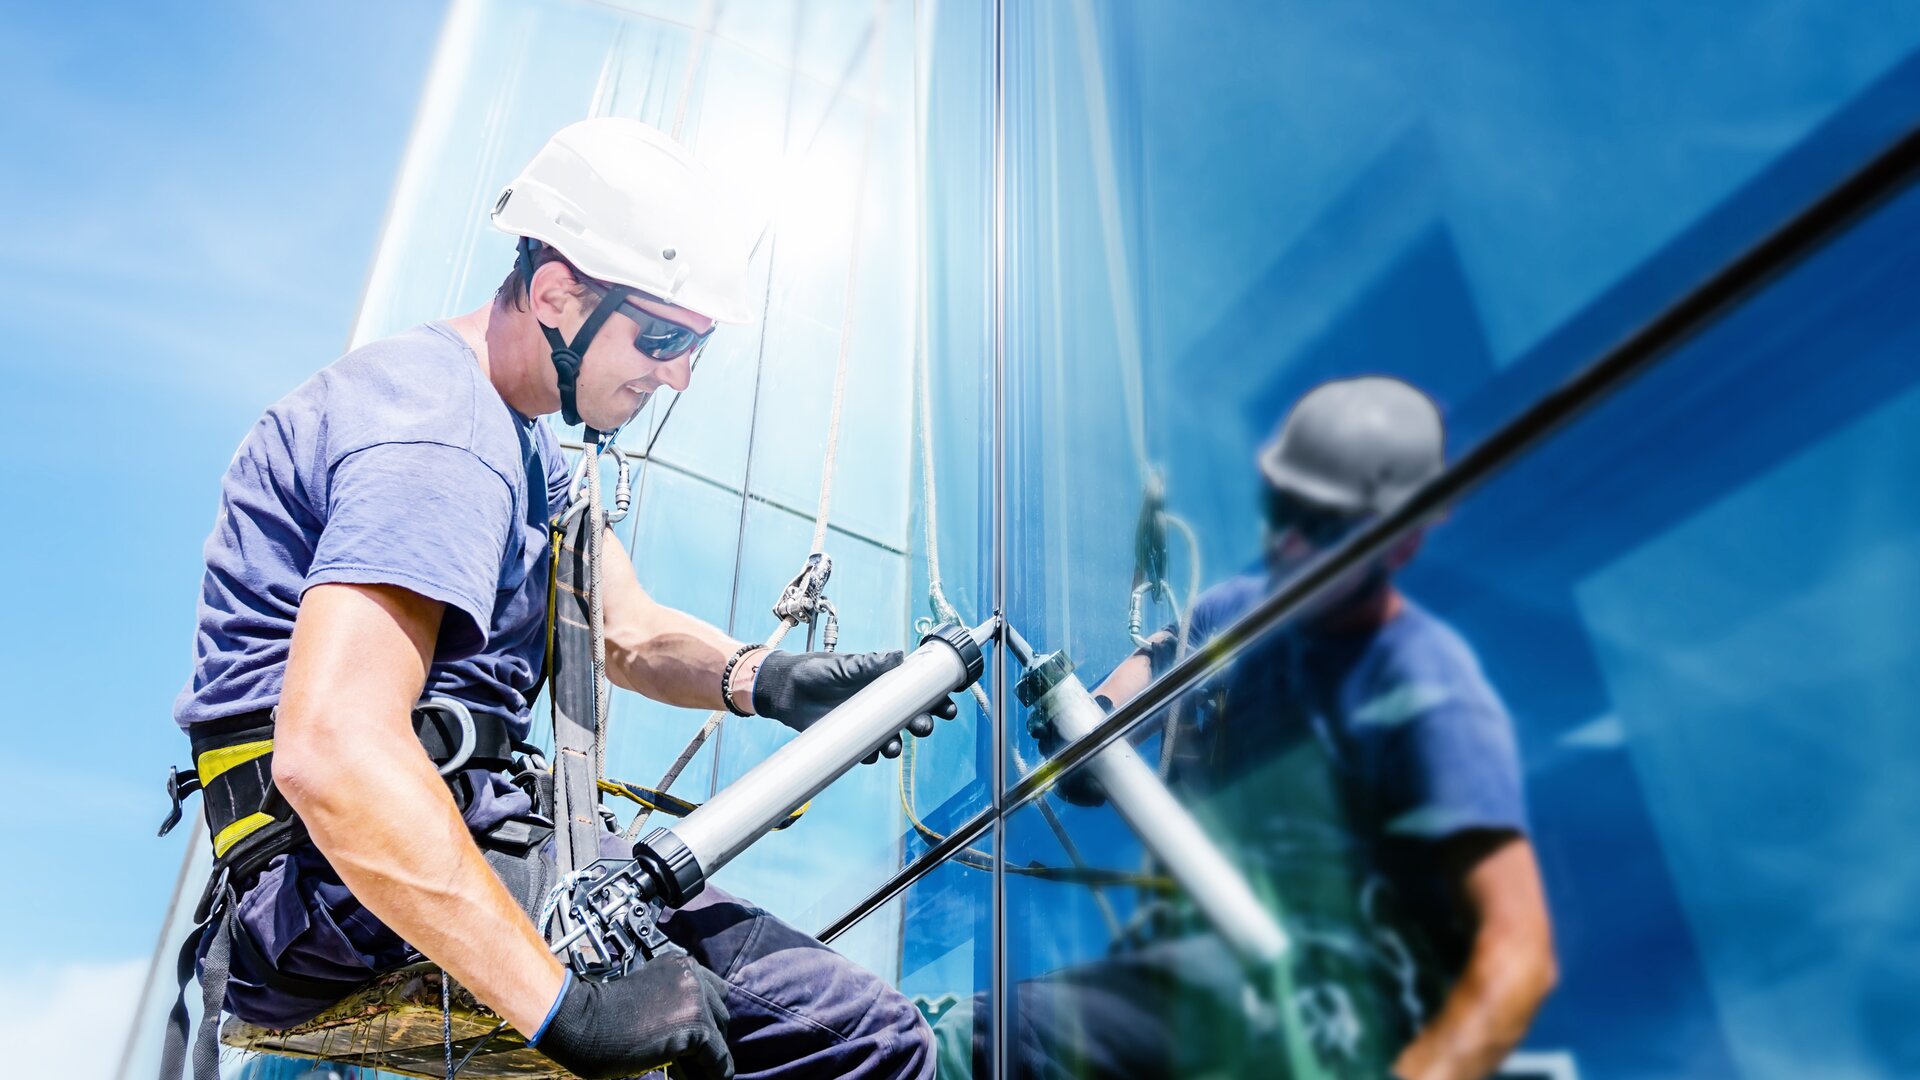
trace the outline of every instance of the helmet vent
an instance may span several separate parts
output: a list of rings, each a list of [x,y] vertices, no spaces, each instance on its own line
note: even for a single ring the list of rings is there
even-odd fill
[[[662,250],[662,259],[669,261],[675,259],[677,255],[677,250],[670,247]]]

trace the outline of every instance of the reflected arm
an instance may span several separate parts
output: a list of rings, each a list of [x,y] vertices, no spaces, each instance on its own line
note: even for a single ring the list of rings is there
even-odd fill
[[[1091,692],[1097,696],[1104,696],[1118,708],[1146,689],[1155,676],[1157,668],[1164,668],[1161,657],[1171,660],[1174,644],[1174,631],[1164,629],[1147,640],[1148,644],[1136,650],[1118,665]]]
[[[1558,980],[1551,928],[1534,851],[1528,839],[1514,834],[1480,832],[1442,840],[1443,863],[1451,868],[1477,928],[1467,967],[1434,1022],[1407,1047],[1394,1066],[1396,1074],[1408,1080],[1474,1080],[1491,1075],[1525,1035],[1538,1008]]]

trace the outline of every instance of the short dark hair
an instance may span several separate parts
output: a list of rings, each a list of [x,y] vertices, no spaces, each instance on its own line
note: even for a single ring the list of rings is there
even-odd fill
[[[516,255],[512,268],[495,292],[494,300],[497,305],[511,302],[516,310],[525,311],[530,281],[522,272],[522,264]],[[560,262],[566,266],[578,287],[585,291],[584,284],[588,279],[556,249],[550,245],[537,241],[528,241],[534,270],[550,262]]]

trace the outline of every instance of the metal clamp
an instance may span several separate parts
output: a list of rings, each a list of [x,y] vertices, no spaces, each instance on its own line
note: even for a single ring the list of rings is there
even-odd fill
[[[837,610],[824,593],[832,570],[831,558],[824,552],[814,552],[809,554],[803,567],[783,589],[773,608],[773,614],[784,622],[808,624],[810,648],[815,621],[821,615],[822,642],[826,651],[833,651],[837,645],[838,635]]]

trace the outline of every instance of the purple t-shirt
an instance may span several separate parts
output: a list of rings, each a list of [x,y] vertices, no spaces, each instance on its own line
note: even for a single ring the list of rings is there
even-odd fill
[[[223,480],[219,514],[204,549],[207,568],[198,604],[194,673],[174,704],[181,727],[271,707],[280,696],[295,614],[305,589],[325,582],[397,585],[446,604],[426,690],[506,718],[516,738],[527,737],[531,694],[542,667],[548,572],[545,516],[562,505],[568,478],[561,448],[548,425],[522,417],[506,404],[485,377],[472,350],[449,328],[436,322],[354,349],[272,406],[242,441]],[[536,474],[545,478],[544,491],[528,482]]]

